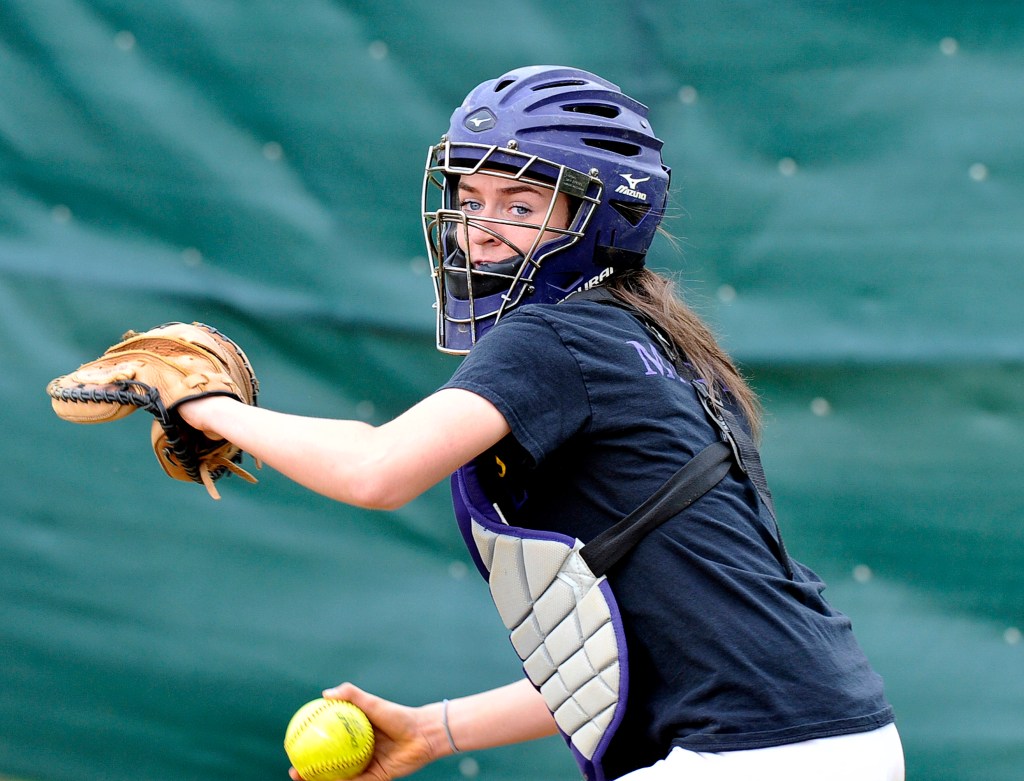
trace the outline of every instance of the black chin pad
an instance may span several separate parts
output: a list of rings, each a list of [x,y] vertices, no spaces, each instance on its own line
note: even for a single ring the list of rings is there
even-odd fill
[[[472,278],[473,298],[481,298],[507,291],[525,259],[522,255],[512,257],[506,260],[485,264],[473,269],[469,275],[466,274],[467,263],[465,254],[460,250],[456,250],[447,257],[442,268],[447,293],[454,298],[465,300],[469,298],[469,294],[467,276]]]

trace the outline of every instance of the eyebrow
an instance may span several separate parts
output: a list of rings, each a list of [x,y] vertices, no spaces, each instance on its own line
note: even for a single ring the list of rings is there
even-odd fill
[[[503,195],[513,195],[526,192],[536,194],[543,197],[545,193],[539,188],[524,184],[512,184],[508,186],[498,188],[498,192]],[[479,190],[460,181],[458,187],[459,190],[475,194],[479,194]]]

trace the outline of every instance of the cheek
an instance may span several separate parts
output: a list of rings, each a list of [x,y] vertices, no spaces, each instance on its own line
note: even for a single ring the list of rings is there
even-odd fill
[[[532,245],[537,235],[537,231],[529,228],[522,228],[508,227],[504,232],[503,236],[519,250],[520,254],[525,253]]]
[[[465,253],[468,245],[465,228],[462,225],[452,227],[452,231],[454,235],[456,244],[461,251]]]
[[[554,240],[562,237],[563,234],[555,232],[549,231],[545,232],[542,238],[542,243]]]

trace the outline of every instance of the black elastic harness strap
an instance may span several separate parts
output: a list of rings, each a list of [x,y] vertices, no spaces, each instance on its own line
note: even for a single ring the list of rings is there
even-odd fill
[[[738,456],[743,470],[747,473],[758,492],[762,501],[766,506],[773,518],[775,518],[774,503],[763,468],[758,449],[731,412],[722,407],[718,410],[729,427],[730,435],[734,438],[738,451]]]
[[[638,508],[583,546],[580,554],[595,575],[599,577],[604,574],[653,529],[691,505],[721,481],[733,464],[732,449],[724,442],[716,441],[703,449],[678,471]]]
[[[571,294],[568,300],[588,300],[624,309],[636,317],[664,348],[680,376],[687,379],[694,388],[707,414],[718,428],[724,440],[706,448],[678,472],[639,508],[584,546],[580,553],[596,575],[603,574],[649,531],[698,499],[724,477],[732,460],[747,474],[773,520],[779,560],[787,576],[792,580],[794,570],[777,521],[774,504],[757,447],[732,413],[715,397],[702,379],[696,376],[658,326],[633,307],[619,299],[603,285]],[[722,462],[717,469],[695,467],[691,475],[686,469],[713,448],[721,454]],[[687,501],[685,491],[703,489]],[[686,503],[668,505],[669,501]],[[708,483],[716,473],[718,478]],[[708,463],[715,457],[708,455]]]
[[[736,419],[728,410],[721,408],[720,412],[728,425],[739,454],[741,465],[755,487],[762,502],[768,510],[775,527],[774,539],[778,546],[779,559],[788,578],[794,578],[794,569],[779,526],[772,497],[763,468],[758,449]]]

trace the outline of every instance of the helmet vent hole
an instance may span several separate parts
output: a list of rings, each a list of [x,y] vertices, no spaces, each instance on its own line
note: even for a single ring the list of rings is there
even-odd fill
[[[578,79],[571,79],[569,80],[565,80],[546,82],[542,84],[532,87],[533,92],[547,89],[554,89],[568,87],[584,86],[586,82]]]
[[[563,111],[588,114],[596,116],[612,119],[616,118],[621,112],[618,107],[602,104],[570,104],[562,107]]]
[[[641,147],[635,144],[608,139],[596,138],[582,138],[584,144],[590,147],[601,149],[616,154],[627,157],[635,157],[640,155],[642,151]]]
[[[504,79],[497,84],[494,89],[495,92],[500,92],[502,91],[515,82],[515,79]]]
[[[651,210],[651,205],[646,203],[629,202],[618,200],[610,200],[610,206],[616,210],[630,225],[634,226],[638,225]]]

